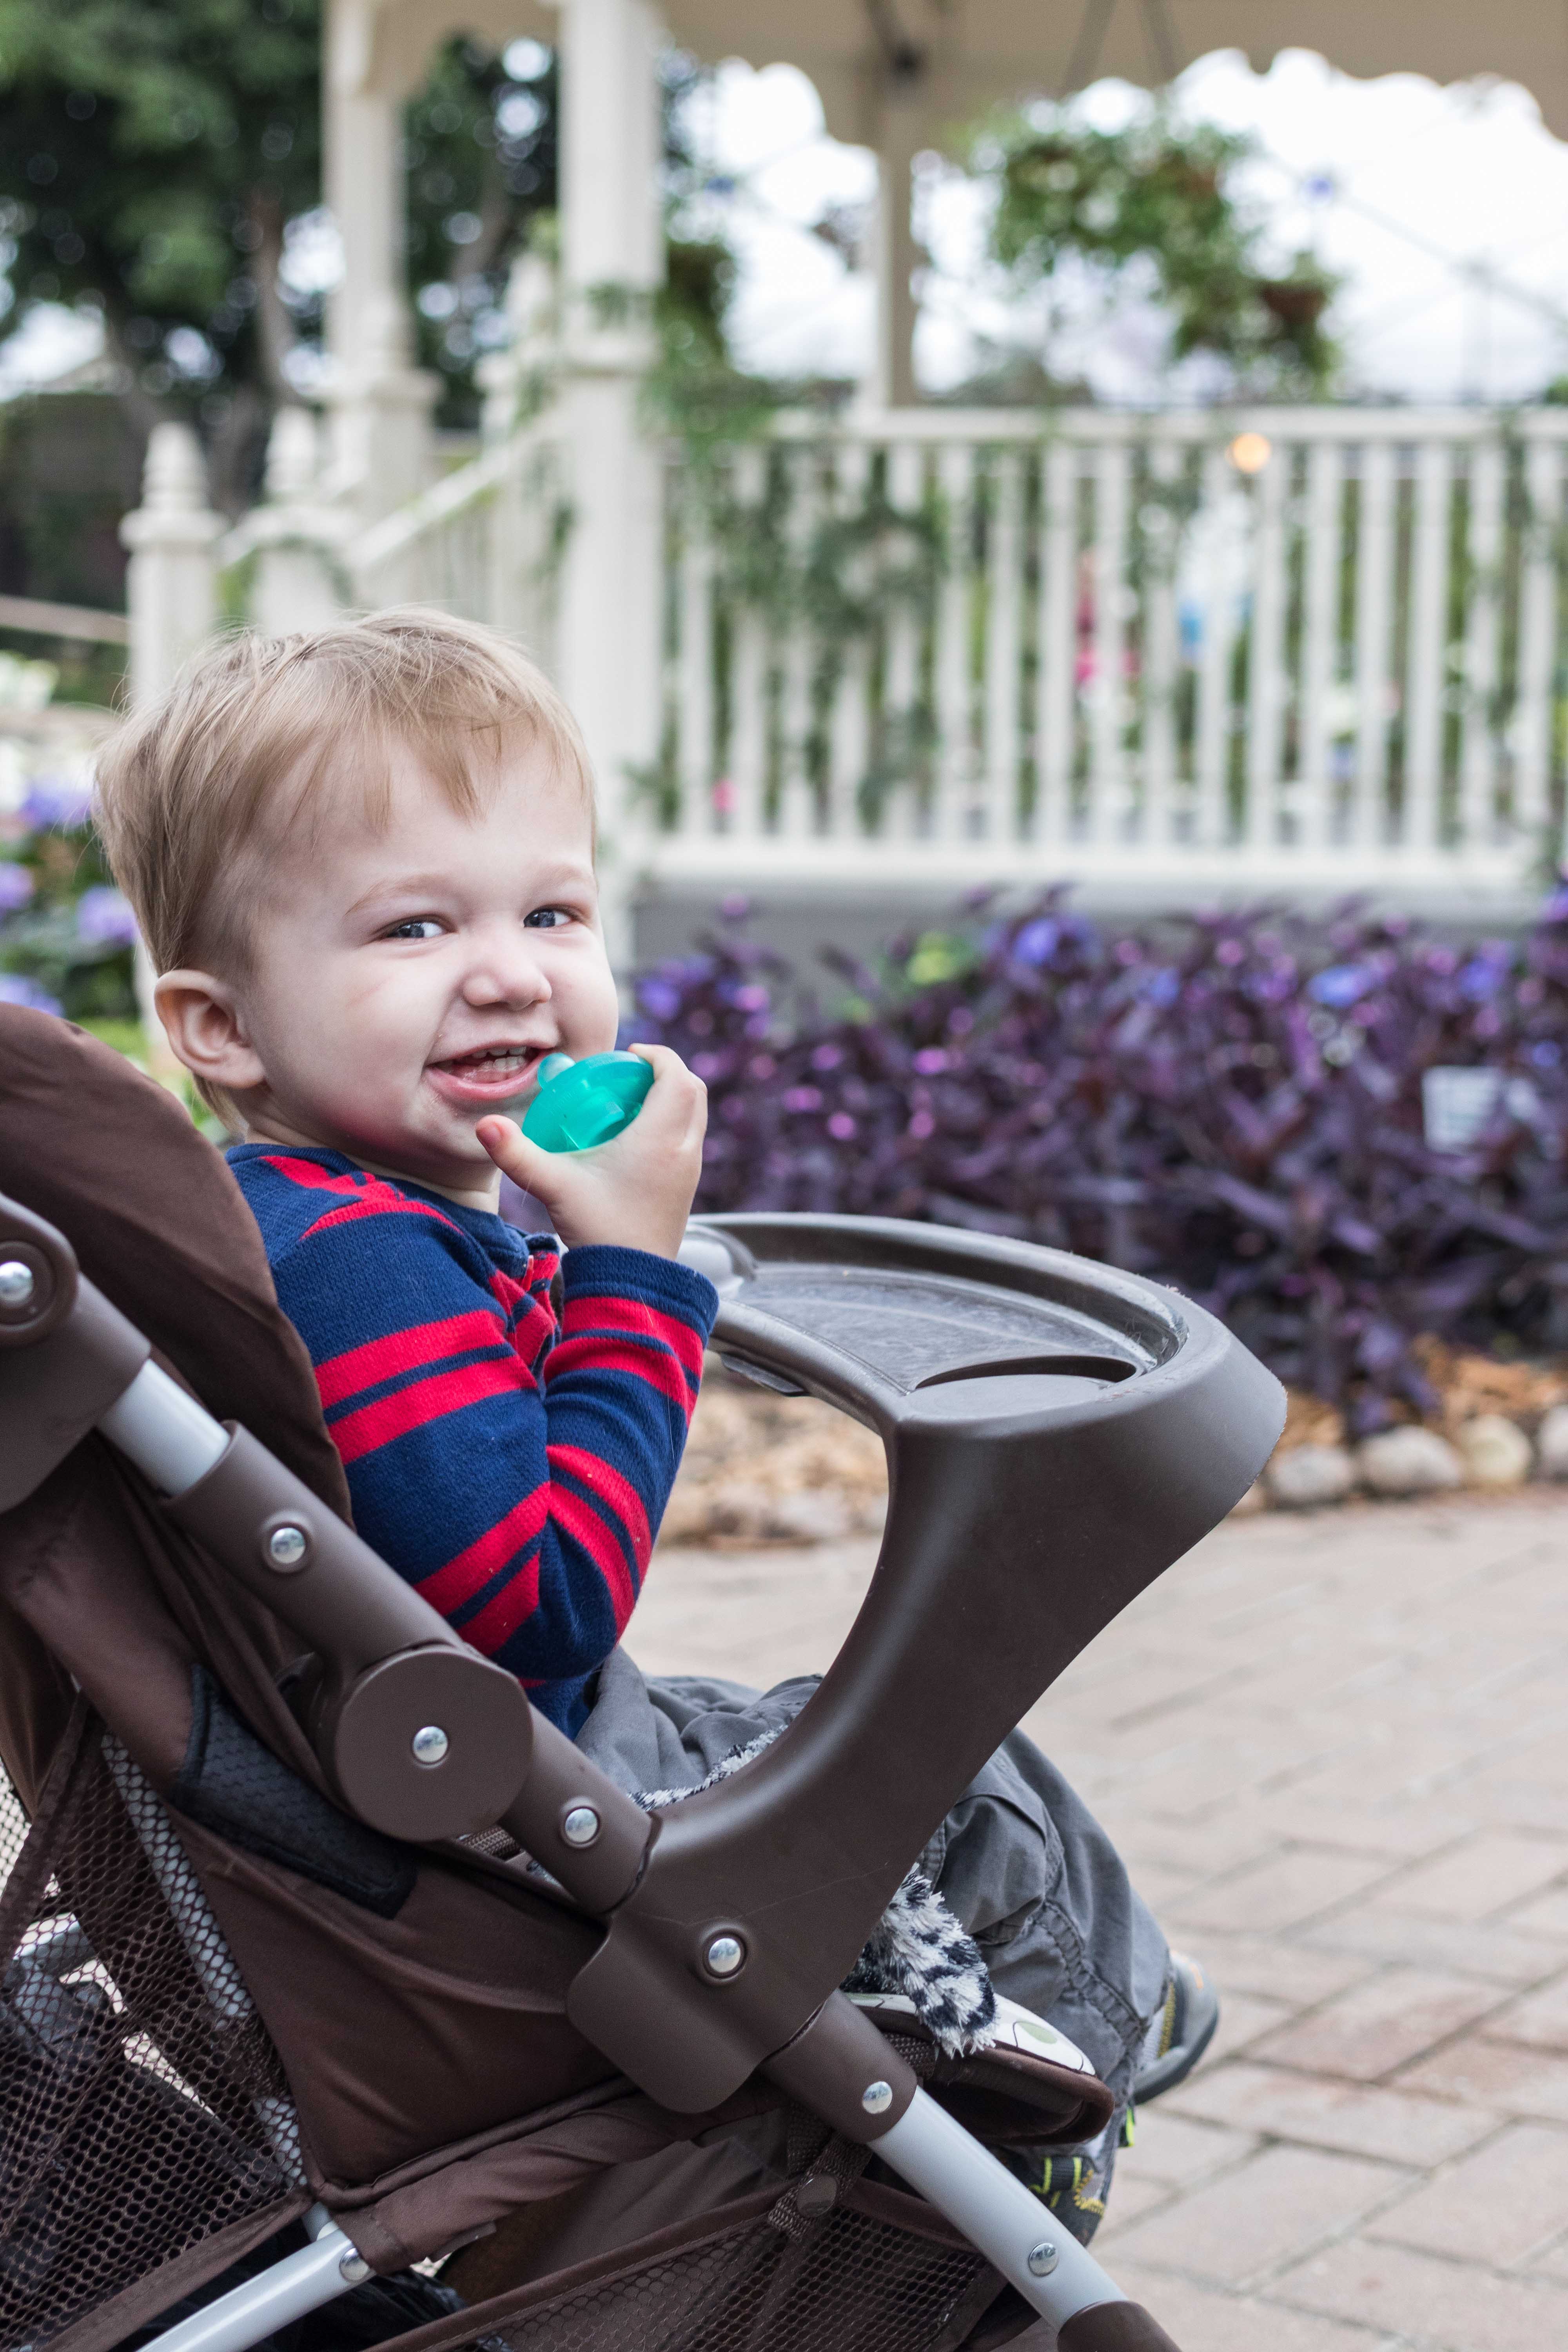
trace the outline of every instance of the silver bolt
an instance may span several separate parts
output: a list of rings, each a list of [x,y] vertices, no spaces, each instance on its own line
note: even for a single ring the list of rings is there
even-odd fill
[[[586,1804],[578,1804],[567,1811],[562,1822],[562,1836],[566,1843],[575,1848],[584,1848],[592,1844],[599,1834],[601,1825],[600,1817],[594,1808]]]
[[[340,2275],[346,2282],[352,2284],[359,2284],[370,2277],[370,2266],[364,2258],[356,2251],[351,2249],[341,2257],[338,2265]]]
[[[1039,2278],[1050,2274],[1057,2267],[1058,2257],[1057,2246],[1050,2241],[1041,2241],[1029,2251],[1026,2259],[1026,2266],[1031,2275]]]
[[[741,1968],[744,1958],[744,1948],[738,1937],[729,1935],[721,1935],[714,1938],[708,1948],[705,1957],[708,1969],[715,1976],[725,1978],[731,1976]]]
[[[297,1526],[286,1525],[274,1528],[268,1540],[268,1555],[273,1565],[281,1569],[291,1569],[300,1565],[306,1554],[308,1540],[305,1531]]]
[[[7,1260],[0,1264],[0,1307],[16,1309],[26,1307],[35,1296],[36,1277],[32,1268],[20,1260]]]
[[[416,1731],[411,1741],[412,1751],[416,1762],[425,1767],[433,1768],[442,1763],[448,1753],[449,1739],[443,1727],[428,1725]]]
[[[882,2080],[876,2080],[867,2086],[861,2095],[861,2104],[864,2110],[870,2115],[883,2114],[891,2105],[893,2095],[890,2084]]]

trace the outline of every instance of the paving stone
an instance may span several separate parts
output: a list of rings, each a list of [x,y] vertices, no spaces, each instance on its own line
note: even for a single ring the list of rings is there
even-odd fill
[[[1550,1938],[1558,1942],[1568,1942],[1568,1885],[1510,1908],[1505,1924],[1522,1934]]]
[[[1279,1929],[1303,1922],[1364,1893],[1389,1874],[1385,1860],[1325,1847],[1296,1849],[1205,1887],[1182,1902],[1181,1924],[1251,1930]]]
[[[1509,2042],[1466,2037],[1446,2050],[1408,2068],[1397,2078],[1400,2090],[1415,2089],[1513,2115],[1568,2122],[1568,2059]]]
[[[1170,2266],[1219,2284],[1241,2286],[1342,2231],[1396,2190],[1404,2176],[1386,2166],[1302,2147],[1276,2146],[1210,2186],[1178,2200],[1122,2232],[1121,2242],[1130,2259]]]
[[[1367,2082],[1377,2081],[1470,2025],[1499,2004],[1497,1988],[1436,1973],[1398,1967],[1387,1969],[1258,2042],[1253,2054],[1268,2063]]]
[[[1568,2343],[1568,2287],[1549,2281],[1512,2279],[1459,2261],[1447,2260],[1385,2242],[1354,2240],[1310,2260],[1273,2283],[1270,2294],[1280,2300],[1372,2327],[1383,2326],[1406,2339],[1447,2352],[1550,2352]]]
[[[1469,1976],[1506,1988],[1533,1987],[1561,1957],[1561,1940],[1521,1931],[1510,1919],[1466,1925],[1461,1932],[1442,1921],[1369,1906],[1354,1907],[1298,1931],[1301,1943],[1313,1951],[1343,1958],[1352,1956]]]
[[[1523,2123],[1510,2126],[1494,2140],[1426,2183],[1365,2227],[1364,2235],[1394,2240],[1451,2257],[1467,2248],[1479,2248],[1491,2263],[1510,2267],[1548,2243],[1568,2221],[1568,2133],[1542,2125]]]
[[[1234,2060],[1207,2074],[1201,2069],[1169,2096],[1186,2116],[1303,2144],[1327,2147],[1396,2164],[1430,2167],[1477,2144],[1501,2118],[1474,2106],[1395,2090],[1371,2088],[1305,2076],[1247,2060]]]
[[[1193,2188],[1242,2161],[1262,2144],[1254,2135],[1195,2120],[1173,2112],[1168,2098],[1138,2112],[1135,2123],[1135,2141],[1118,2159],[1114,2183],[1119,2185],[1125,2170],[1162,2183]]]
[[[1510,1833],[1480,1832],[1464,1840],[1449,1852],[1406,1873],[1390,1891],[1390,1898],[1398,1909],[1460,1921],[1481,1920],[1545,1889],[1568,1872],[1568,1847],[1558,1842]]]
[[[1156,2269],[1117,2263],[1115,2278],[1131,2297],[1147,2308],[1185,2352],[1402,2352],[1406,2339],[1391,2336],[1385,2328],[1355,2325],[1286,2308],[1271,2298],[1234,2297]]]
[[[1237,1992],[1278,1999],[1292,2010],[1302,2010],[1327,2000],[1366,1977],[1371,1966],[1358,1956],[1310,1949],[1302,1941],[1233,1935],[1211,1929],[1203,1934],[1199,1957],[1221,1993],[1222,2005]]]
[[[1488,2021],[1489,2036],[1568,2054],[1568,1972],[1505,2007]]]

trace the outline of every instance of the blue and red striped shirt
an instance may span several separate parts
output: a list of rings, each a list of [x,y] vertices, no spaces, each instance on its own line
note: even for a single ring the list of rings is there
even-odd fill
[[[591,1705],[593,1678],[627,1624],[682,1453],[718,1297],[706,1278],[676,1262],[634,1249],[598,1244],[570,1251],[416,1185],[368,1173],[337,1151],[257,1144],[233,1147],[227,1160],[261,1230],[279,1302],[310,1352],[327,1423],[344,1464],[358,1530],[472,1645],[519,1675],[542,1710],[574,1735]]]

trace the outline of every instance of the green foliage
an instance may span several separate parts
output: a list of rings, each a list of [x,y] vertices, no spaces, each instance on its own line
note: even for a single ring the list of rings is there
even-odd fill
[[[0,331],[10,331],[36,301],[86,303],[103,310],[111,343],[151,398],[195,397],[247,383],[278,394],[289,323],[278,314],[277,268],[286,222],[318,201],[320,0],[0,0],[0,196],[16,299]]]
[[[445,386],[438,421],[452,427],[475,425],[479,405],[473,366],[485,349],[505,338],[501,307],[509,265],[541,215],[553,213],[557,201],[557,74],[553,54],[539,49],[542,70],[530,79],[509,71],[506,59],[465,38],[444,47],[424,88],[407,110],[405,155],[407,169],[409,279],[416,308],[419,363],[439,370]]]
[[[1339,357],[1322,322],[1338,281],[1304,252],[1284,276],[1270,276],[1260,260],[1261,226],[1237,205],[1227,184],[1252,151],[1247,139],[1206,125],[1181,126],[1163,112],[1116,133],[1083,128],[1065,109],[1043,128],[1037,109],[989,125],[973,151],[973,168],[999,181],[991,250],[1022,288],[1047,281],[1071,254],[1114,276],[1139,263],[1152,270],[1159,299],[1172,316],[1172,358],[1205,350],[1231,362],[1239,374],[1288,389],[1326,391]]]

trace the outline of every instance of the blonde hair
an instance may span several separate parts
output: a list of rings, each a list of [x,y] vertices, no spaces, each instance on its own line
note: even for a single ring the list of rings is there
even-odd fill
[[[369,825],[377,829],[388,820],[390,754],[399,746],[413,752],[458,810],[473,815],[482,803],[482,767],[493,768],[510,740],[543,746],[560,772],[579,782],[592,819],[593,784],[587,751],[575,720],[542,670],[500,633],[429,608],[404,607],[288,638],[234,635],[192,661],[160,702],[132,715],[99,752],[96,815],[112,873],[132,906],[157,971],[194,965],[243,972],[252,943],[244,917],[257,861],[319,812],[329,783],[342,785],[344,753]],[[233,1106],[198,1080],[198,1091],[224,1116]]]

